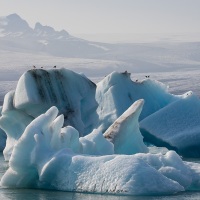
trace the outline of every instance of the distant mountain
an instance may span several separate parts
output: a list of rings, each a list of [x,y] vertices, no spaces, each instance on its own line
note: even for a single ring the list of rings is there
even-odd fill
[[[91,42],[71,36],[66,30],[57,31],[53,28],[49,26],[44,26],[38,22],[35,25],[34,29],[31,28],[26,21],[16,14],[12,14],[5,17],[0,17],[0,41],[1,49],[8,50],[17,51],[24,52],[22,51],[28,52],[41,52],[56,56],[73,57],[91,57],[95,55],[104,53],[108,49],[105,47],[97,44],[100,43]]]
[[[34,28],[31,28],[26,21],[16,14],[12,14],[5,17],[0,17],[0,51],[9,52],[21,54],[26,53],[36,55],[38,60],[38,53],[40,56],[45,55],[52,57],[58,57],[73,58],[107,60],[120,62],[125,64],[116,65],[112,70],[111,68],[109,72],[120,69],[125,69],[129,71],[141,71],[139,72],[148,71],[168,71],[186,68],[195,68],[200,66],[200,42],[164,42],[121,44],[109,44],[89,41],[72,36],[66,30],[57,31],[53,28],[49,26],[44,26],[38,22],[36,23]],[[20,58],[20,63],[21,63],[24,58]],[[29,63],[30,61],[25,62]]]
[[[0,23],[1,37],[21,37],[28,34],[30,35],[33,34],[33,30],[31,29],[26,21],[22,19],[16,14],[12,14],[6,17],[0,17]]]

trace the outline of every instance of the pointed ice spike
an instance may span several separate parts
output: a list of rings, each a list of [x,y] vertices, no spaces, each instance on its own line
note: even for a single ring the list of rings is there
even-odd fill
[[[138,119],[143,107],[144,101],[142,98],[131,105],[114,123],[108,128],[104,134],[104,137],[114,144],[114,147],[115,153],[120,154],[132,154],[142,152],[148,152],[148,149],[143,142],[143,138],[140,132],[139,127]]]

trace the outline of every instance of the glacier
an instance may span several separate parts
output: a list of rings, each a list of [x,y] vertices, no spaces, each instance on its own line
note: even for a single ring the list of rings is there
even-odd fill
[[[114,72],[105,77],[102,81],[96,84],[91,81],[83,74],[79,74],[63,68],[61,69],[32,69],[23,74],[19,80],[15,91],[8,92],[5,96],[0,118],[0,135],[3,149],[6,141],[6,145],[3,152],[5,160],[8,161],[9,168],[3,176],[1,182],[1,187],[48,189],[107,194],[132,195],[155,195],[172,194],[183,191],[200,190],[200,164],[183,161],[179,155],[186,157],[200,157],[199,150],[199,125],[200,99],[190,91],[182,95],[174,95],[168,92],[168,87],[157,81],[149,78],[139,81],[133,81],[127,71],[122,73]],[[149,153],[148,143],[169,148],[166,153]]]

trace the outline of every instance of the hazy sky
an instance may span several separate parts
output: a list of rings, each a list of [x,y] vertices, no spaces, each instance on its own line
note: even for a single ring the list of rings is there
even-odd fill
[[[102,33],[106,34],[111,33],[129,34],[130,33],[191,33],[200,32],[200,0],[0,0],[0,15],[3,16],[13,13],[17,13],[29,23],[33,27],[36,22],[38,21],[45,25],[49,25],[53,27],[57,30],[64,29],[73,34],[78,34],[87,33],[91,34]]]

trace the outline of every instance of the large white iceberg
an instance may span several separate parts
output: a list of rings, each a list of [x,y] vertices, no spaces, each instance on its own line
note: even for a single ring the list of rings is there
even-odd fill
[[[129,195],[173,194],[177,192],[189,190],[200,190],[200,165],[195,163],[183,162],[177,153],[169,150],[166,154],[154,154],[148,153],[148,149],[144,143],[140,128],[147,141],[158,145],[170,147],[185,156],[199,156],[199,124],[200,103],[199,98],[189,92],[178,97],[167,92],[167,87],[160,83],[149,79],[138,82],[131,81],[130,76],[127,72],[121,73],[114,72],[108,76],[96,86],[84,76],[64,69],[59,70],[55,69],[50,70],[34,69],[24,74],[19,80],[16,90],[8,93],[5,97],[0,120],[0,126],[7,136],[6,147],[4,151],[5,160],[9,161],[9,167],[1,180],[1,185],[7,187],[53,189],[67,191],[103,193]],[[139,120],[141,120],[139,129]]]
[[[75,128],[81,137],[93,131],[94,128],[97,128],[99,132],[105,133],[108,128],[137,100],[143,98],[145,101],[139,120],[146,121],[141,123],[142,132],[145,137],[145,140],[159,146],[165,146],[175,150],[185,156],[187,151],[189,156],[195,154],[199,156],[197,152],[199,151],[197,140],[191,139],[193,138],[183,132],[188,132],[185,125],[176,126],[176,131],[174,132],[168,127],[169,135],[173,135],[173,142],[169,142],[172,137],[165,139],[164,134],[160,130],[162,123],[159,122],[159,126],[154,126],[157,122],[153,116],[163,110],[167,111],[170,106],[175,107],[171,110],[176,110],[176,106],[186,98],[189,93],[180,96],[170,94],[164,84],[150,79],[146,79],[142,81],[135,82],[130,79],[130,74],[126,72],[122,73],[114,72],[104,78],[97,86],[84,76],[65,69],[53,69],[49,70],[37,69],[32,69],[22,75],[17,85],[16,91],[11,91],[5,96],[4,103],[0,120],[0,128],[6,133],[7,137],[6,146],[4,150],[4,156],[6,160],[9,160],[14,145],[24,131],[27,126],[31,121],[54,105],[59,109],[59,114],[64,114],[64,126],[69,125]],[[175,143],[180,141],[178,135],[182,135],[186,138],[181,147]],[[180,122],[185,115],[175,115],[180,111],[175,111],[174,116],[180,117]],[[189,120],[199,117],[191,112],[190,115],[193,115]],[[2,143],[3,149],[5,142],[5,135],[3,135]],[[146,122],[151,119],[151,127]],[[132,127],[138,124],[136,119]],[[170,126],[172,118],[168,118]],[[198,126],[195,126],[196,133],[198,131]],[[133,153],[135,149],[131,149],[130,152]],[[131,127],[126,125],[121,125],[124,127]],[[122,134],[121,141],[125,134]],[[128,151],[124,152],[122,152],[128,154]],[[117,148],[117,143],[114,147]],[[129,148],[125,146],[126,150]]]
[[[58,111],[54,106],[44,114],[38,117],[29,124],[23,134],[15,145],[9,163],[9,168],[1,179],[1,185],[4,187],[33,188],[54,189],[66,191],[91,192],[98,193],[105,193],[129,195],[173,194],[174,193],[187,190],[200,189],[200,185],[198,181],[200,177],[195,165],[185,164],[175,152],[171,151],[165,155],[159,154],[151,154],[119,155],[104,155],[113,153],[113,145],[108,141],[97,133],[93,132],[91,136],[85,136],[84,139],[93,142],[93,147],[87,149],[87,153],[92,154],[97,151],[99,156],[93,156],[86,154],[81,154],[88,145],[84,146],[82,140],[78,138],[77,132],[72,140],[72,132],[76,131],[70,128],[63,130],[62,125],[64,121],[62,114],[57,117]],[[105,148],[99,149],[99,144]],[[96,133],[98,139],[94,138]],[[69,138],[71,138],[71,141],[69,145]]]

